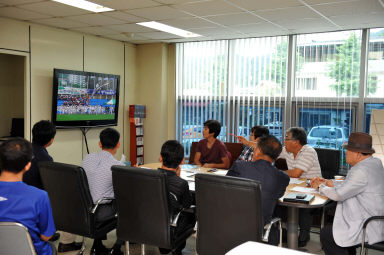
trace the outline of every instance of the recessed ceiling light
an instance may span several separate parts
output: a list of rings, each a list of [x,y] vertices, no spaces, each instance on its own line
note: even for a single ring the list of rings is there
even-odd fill
[[[97,13],[102,12],[114,11],[115,10],[101,5],[100,5],[84,0],[51,0],[53,1],[68,5],[82,9]]]
[[[169,33],[174,34],[179,36],[188,38],[189,37],[198,37],[202,35],[197,34],[184,30],[167,25],[158,22],[152,21],[150,22],[144,22],[136,23],[136,24],[147,27],[162,31]]]

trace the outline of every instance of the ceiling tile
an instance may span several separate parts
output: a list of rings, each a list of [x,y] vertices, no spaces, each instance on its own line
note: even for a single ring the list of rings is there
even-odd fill
[[[312,7],[327,17],[332,16],[350,15],[353,21],[353,16],[363,14],[367,14],[371,12],[384,11],[384,7],[376,0],[361,0],[359,1],[355,1],[338,3],[330,4],[325,4],[313,5]]]
[[[116,34],[119,32],[109,29],[108,29],[101,27],[83,27],[79,28],[74,28],[70,30],[77,31],[78,31],[91,34],[98,35],[103,35]]]
[[[355,0],[302,0],[309,5],[322,4],[336,3],[341,2],[357,1]]]
[[[124,12],[118,11],[115,11],[111,12],[107,12],[103,13],[103,15],[111,17],[122,20],[128,23],[134,23],[148,21],[148,19],[143,18],[132,15]]]
[[[181,4],[174,5],[174,7],[180,10],[182,10],[195,15],[200,16],[217,15],[219,14],[238,13],[242,11],[238,8],[222,0],[214,0],[212,1],[195,2],[191,3]]]
[[[311,28],[312,31],[318,27],[320,28],[323,27],[328,27],[333,30],[333,29],[337,28],[328,21],[326,19],[320,18],[313,18],[309,19],[283,19],[273,22],[291,31],[304,28],[306,27],[307,29]]]
[[[301,19],[308,18],[320,18],[320,15],[318,14],[314,11],[307,7],[301,6],[303,7],[293,7],[281,9],[269,10],[259,11],[255,11],[255,15],[256,14],[270,21],[274,21],[284,19],[298,19],[303,18]]]
[[[155,0],[158,2],[164,4],[180,4],[185,3],[196,2],[207,1],[211,1],[209,0]]]
[[[45,19],[33,20],[34,23],[37,23],[55,27],[64,28],[68,28],[83,27],[88,25],[86,24],[81,22],[70,20],[63,18],[48,18],[50,19]]]
[[[246,12],[243,13],[231,14],[222,15],[212,16],[205,17],[205,18],[214,22],[217,23],[227,26],[233,25],[246,24],[253,23],[264,22],[263,20],[257,17],[256,16]]]
[[[91,25],[95,26],[100,25],[109,25],[122,24],[126,22],[124,21],[106,16],[102,14],[98,14],[94,13],[96,14],[89,14],[77,16],[72,16],[68,17],[68,19],[76,21],[78,21]]]
[[[384,27],[384,11],[382,12],[373,12],[369,14],[371,15],[354,15],[352,20],[350,16],[350,15],[333,16],[329,18],[336,23],[344,28],[346,28],[350,29],[351,27],[356,28],[378,27]]]
[[[257,10],[272,9],[303,6],[302,5],[298,0],[267,0],[269,1],[261,0],[226,0],[224,1],[230,2],[236,5],[251,11]]]
[[[243,34],[235,29],[226,28],[218,27],[216,28],[205,28],[191,29],[191,31],[200,35],[205,36],[226,35],[230,34],[234,35],[239,34]],[[194,37],[193,39],[195,39]]]
[[[266,22],[261,22],[263,23],[248,24],[232,26],[235,29],[243,33],[256,33],[261,32],[278,30],[281,31],[282,29],[270,23]]]
[[[38,13],[31,11],[18,8],[14,7],[2,7],[4,8],[0,8],[0,16],[5,17],[17,19],[22,20],[29,20],[46,18],[50,18],[51,16]]]
[[[172,34],[164,32],[149,32],[147,33],[140,33],[141,36],[151,39],[175,39],[182,38],[182,37]]]
[[[162,23],[179,28],[184,29],[194,28],[211,27],[216,27],[218,26],[204,19],[198,18],[186,18],[184,19],[164,20],[161,21],[161,24]]]
[[[106,29],[110,28],[117,31],[124,32],[129,32],[133,33],[142,32],[149,32],[158,31],[147,27],[146,27],[135,24],[123,24],[121,25],[116,25],[104,26]]]
[[[0,0],[0,4],[12,5],[16,5],[28,3],[32,3],[46,1],[44,0]]]
[[[73,15],[79,15],[83,14],[92,13],[91,12],[74,7],[51,1],[46,1],[48,2],[44,2],[29,4],[21,5],[18,7],[25,9],[38,12],[56,17],[61,17]]]
[[[92,0],[92,2],[97,3],[104,6],[117,10],[124,10],[141,8],[158,6],[161,4],[150,0]]]
[[[103,35],[103,37],[115,40],[122,41],[128,41],[129,38],[126,35],[122,34],[112,34],[110,35]]]
[[[163,20],[172,18],[174,19],[187,17],[191,17],[191,15],[189,15],[178,10],[167,6],[158,6],[160,7],[146,8],[133,10],[125,11],[126,12],[133,15],[145,18],[151,20]]]

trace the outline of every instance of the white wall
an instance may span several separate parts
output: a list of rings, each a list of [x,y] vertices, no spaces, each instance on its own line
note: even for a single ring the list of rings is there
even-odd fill
[[[121,148],[117,154],[118,159],[123,151],[129,159],[129,129],[128,106],[132,104],[147,104],[147,117],[145,121],[145,162],[156,162],[158,158],[160,147],[165,140],[174,138],[175,121],[174,66],[174,47],[166,44],[134,45],[69,31],[7,19],[0,18],[0,47],[18,55],[25,54],[25,82],[24,113],[26,121],[26,137],[29,138],[31,126],[38,121],[44,119],[51,119],[53,68],[91,71],[116,74],[120,75],[119,124],[116,128],[121,132]],[[80,130],[58,130],[54,143],[47,149],[56,161],[76,164],[80,164],[85,151],[85,147]],[[101,128],[90,130],[87,135],[90,152],[98,150],[98,135]]]

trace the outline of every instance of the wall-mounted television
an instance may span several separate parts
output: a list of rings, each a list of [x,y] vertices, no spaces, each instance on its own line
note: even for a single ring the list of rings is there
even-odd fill
[[[73,127],[113,126],[117,126],[118,118],[119,86],[121,77],[117,75],[58,69],[54,69],[53,83],[52,122],[58,127],[64,127],[68,128]]]

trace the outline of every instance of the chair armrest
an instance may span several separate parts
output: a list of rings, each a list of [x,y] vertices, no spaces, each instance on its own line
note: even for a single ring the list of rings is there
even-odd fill
[[[176,215],[172,220],[171,218],[171,224],[169,224],[173,227],[176,227],[177,225],[178,220],[181,213],[183,212],[190,213],[194,214],[195,212],[195,205],[190,205],[192,206],[188,208],[184,208],[177,214]]]
[[[100,203],[104,201],[112,201],[116,199],[112,197],[103,197],[96,201],[95,205],[94,205],[92,209],[91,207],[91,212],[93,215],[96,211]]]
[[[365,220],[364,225],[363,223],[363,227],[362,230],[363,228],[362,238],[361,249],[360,253],[361,255],[364,254],[365,246],[364,248],[365,244],[366,228],[368,224],[369,223],[374,220],[384,220],[384,216],[372,216]]]
[[[367,227],[368,223],[369,223],[374,220],[384,220],[384,216],[371,216],[373,217],[368,217],[370,218],[366,219],[363,225],[363,229],[365,229]]]
[[[279,245],[277,246],[282,247],[282,228],[281,219],[279,218],[273,218],[269,223],[264,226],[265,232],[263,236],[263,237],[262,241],[267,243],[268,241],[269,236],[271,229],[273,225],[278,223],[279,225]]]

